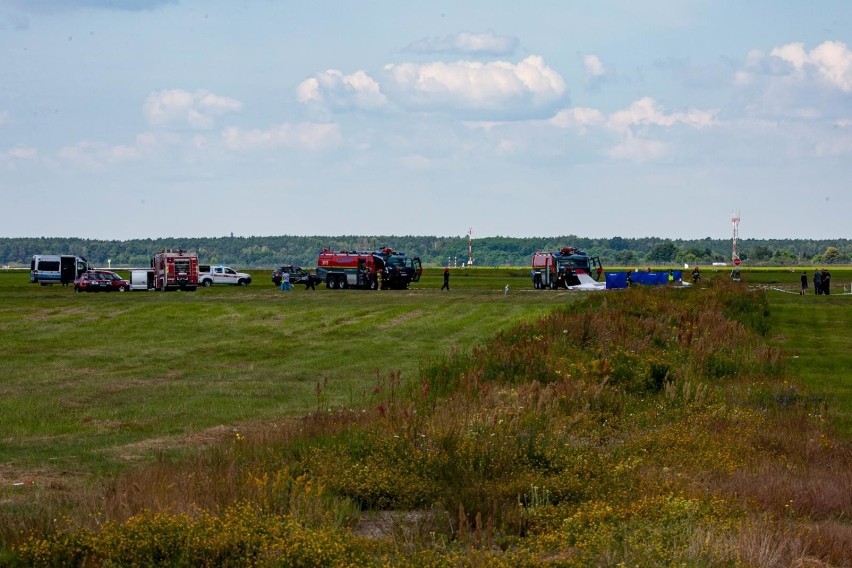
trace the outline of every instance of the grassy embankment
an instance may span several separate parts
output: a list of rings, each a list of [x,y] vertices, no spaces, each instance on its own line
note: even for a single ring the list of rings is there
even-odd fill
[[[293,427],[263,427],[235,432],[209,452],[177,462],[167,460],[121,475],[96,505],[101,528],[91,533],[92,519],[76,513],[76,528],[45,540],[31,540],[20,549],[23,558],[53,560],[83,557],[196,564],[202,559],[212,563],[364,562],[383,559],[398,564],[480,562],[489,564],[688,563],[695,565],[768,564],[805,559],[840,565],[851,557],[849,524],[849,446],[824,429],[827,413],[822,399],[800,389],[780,356],[765,343],[762,296],[713,289],[677,292],[642,290],[594,297],[585,314],[562,309],[537,325],[519,328],[472,352],[432,358],[418,375],[415,390],[405,389],[405,377],[360,369],[376,378],[366,413],[350,412],[322,392],[303,401],[318,411]],[[360,509],[391,510],[389,540],[363,539],[347,530],[358,523]],[[509,296],[514,304],[541,307],[562,304],[563,295],[532,293]],[[507,302],[487,284],[481,296],[473,288],[454,309],[465,312],[480,302]],[[243,305],[221,296],[234,328],[243,328]],[[397,326],[419,318],[396,317]]]

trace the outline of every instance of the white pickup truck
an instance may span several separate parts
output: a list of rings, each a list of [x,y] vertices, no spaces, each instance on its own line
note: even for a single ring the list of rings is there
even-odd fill
[[[223,266],[199,265],[198,283],[202,286],[208,287],[214,284],[230,284],[244,286],[249,285],[252,280],[251,274],[238,272],[229,267]]]

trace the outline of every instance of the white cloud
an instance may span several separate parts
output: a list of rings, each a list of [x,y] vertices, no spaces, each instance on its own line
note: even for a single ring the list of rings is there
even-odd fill
[[[558,73],[546,65],[541,57],[531,56],[516,64],[501,61],[488,63],[461,61],[449,63],[435,62],[421,65],[413,63],[390,64],[385,67],[392,90],[400,99],[410,105],[428,108],[444,106],[491,110],[509,110],[519,105],[541,106],[557,100],[564,95],[566,88],[565,82]]]
[[[607,74],[607,70],[600,58],[592,54],[588,54],[583,57],[583,62],[586,73],[594,78],[599,78],[604,76]]]
[[[546,122],[550,125],[562,129],[573,129],[584,135],[596,126],[619,135],[620,141],[606,153],[610,158],[638,162],[658,160],[668,155],[668,144],[647,138],[649,127],[669,128],[681,125],[693,128],[702,128],[717,125],[716,111],[690,110],[686,112],[666,113],[653,98],[646,97],[632,103],[628,108],[606,115],[595,108],[574,107],[561,110]]]
[[[135,144],[131,145],[117,145],[109,147],[104,146],[100,152],[102,161],[116,162],[138,160],[151,155],[155,154],[158,148],[165,143],[168,137],[163,137],[162,140],[152,133],[142,133],[136,136]]]
[[[200,90],[193,93],[178,89],[172,89],[153,92],[146,99],[143,105],[143,112],[146,118],[151,125],[164,128],[177,128],[208,129],[213,127],[215,118],[228,113],[239,112],[242,108],[242,103],[232,98],[219,96],[204,90]]]
[[[10,149],[7,153],[8,156],[12,158],[26,160],[35,159],[38,155],[37,149],[31,147],[17,146],[14,148]]]
[[[423,54],[447,53],[467,56],[476,55],[499,56],[512,55],[518,46],[518,38],[487,32],[483,33],[461,32],[460,33],[439,38],[434,37],[422,39],[409,45],[405,51]]]
[[[284,123],[265,130],[245,130],[233,127],[225,129],[222,134],[223,140],[226,146],[234,150],[246,150],[281,147],[301,148],[311,150],[320,150],[337,146],[341,141],[341,135],[337,124],[302,123],[296,124]]]
[[[852,92],[852,53],[845,43],[839,42],[825,42],[810,52],[810,61],[816,68],[820,76],[827,82],[847,93]]]
[[[429,168],[433,163],[430,159],[419,154],[408,154],[410,155],[403,156],[400,163],[405,167],[411,169],[416,169],[420,170]]]
[[[852,51],[845,43],[838,41],[826,41],[810,51],[806,50],[802,43],[793,43],[774,48],[769,55],[788,63],[790,70],[790,74],[802,81],[818,80],[829,86],[847,93],[852,92]],[[751,65],[755,65],[755,61],[750,61]]]
[[[769,116],[799,121],[830,120],[842,119],[849,115],[849,96],[852,92],[852,51],[845,43],[837,41],[825,41],[809,51],[803,43],[791,43],[775,47],[768,52],[754,51],[749,53],[743,66],[735,72],[734,85],[740,89],[738,94],[743,108],[753,116]]]
[[[707,111],[693,110],[668,114],[664,113],[654,99],[650,97],[645,97],[633,103],[629,108],[611,114],[607,120],[607,126],[611,129],[617,131],[623,131],[635,126],[640,126],[644,125],[669,127],[678,124],[682,124],[698,128],[709,126],[716,124],[716,111]]]
[[[387,99],[381,91],[379,84],[365,72],[360,70],[350,75],[345,75],[337,70],[328,70],[302,82],[297,88],[297,96],[299,101],[303,103],[318,103],[339,109],[356,108],[364,110],[372,110],[383,106],[387,103]]]
[[[662,158],[666,155],[668,150],[666,145],[659,141],[643,139],[629,135],[625,140],[608,151],[607,153],[610,158],[621,160],[627,160],[639,163],[658,160]]]
[[[39,156],[37,149],[31,147],[17,146],[5,151],[0,151],[0,167],[10,170],[15,170],[19,164],[27,162],[34,162]]]
[[[107,151],[106,147],[102,144],[85,140],[72,145],[63,147],[59,151],[59,155],[61,159],[79,168],[89,170],[99,170],[103,168]]]
[[[136,135],[133,145],[124,144],[112,145],[87,140],[83,140],[75,144],[66,146],[59,150],[59,157],[67,163],[79,168],[88,170],[99,171],[112,164],[141,160],[160,154],[163,148],[170,148],[180,145],[182,137],[168,133],[156,133],[147,132]]]
[[[808,58],[807,54],[802,43],[792,43],[787,45],[775,48],[771,51],[770,56],[777,57],[785,61],[792,65],[795,70],[802,70]]]
[[[596,109],[591,108],[573,107],[575,108],[564,109],[560,111],[552,118],[548,121],[551,125],[561,128],[577,128],[584,132],[586,127],[598,125],[604,123],[605,117],[603,113]]]

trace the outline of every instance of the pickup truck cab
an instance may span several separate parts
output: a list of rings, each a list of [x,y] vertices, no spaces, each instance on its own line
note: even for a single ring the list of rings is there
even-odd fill
[[[208,287],[214,284],[229,284],[243,286],[251,284],[252,278],[250,274],[246,273],[238,272],[231,268],[226,266],[221,266],[199,265],[199,270],[198,281],[201,286]]]

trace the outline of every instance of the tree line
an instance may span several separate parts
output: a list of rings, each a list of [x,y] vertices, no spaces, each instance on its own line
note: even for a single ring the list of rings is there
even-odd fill
[[[295,264],[307,267],[315,266],[318,254],[324,249],[341,250],[375,250],[387,246],[411,256],[418,256],[426,266],[463,265],[470,259],[468,237],[410,236],[282,236],[171,238],[121,240],[103,240],[51,237],[27,238],[0,238],[0,265],[28,266],[34,254],[75,254],[84,257],[96,266],[131,267],[149,266],[151,255],[164,248],[181,249],[197,253],[202,263],[225,264],[241,268],[271,268],[285,264]],[[589,238],[567,235],[556,237],[488,237],[472,239],[471,250],[474,266],[526,266],[536,251],[554,251],[565,246],[578,247],[593,256],[599,256],[605,266],[652,266],[676,264],[699,265],[731,261],[732,248],[731,239],[666,239],[653,237],[635,238]],[[744,239],[739,242],[739,256],[746,265],[777,266],[843,264],[852,262],[852,242],[848,239],[826,240],[791,239]]]

